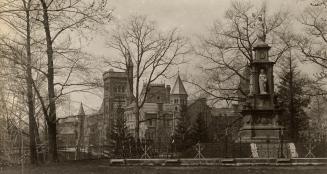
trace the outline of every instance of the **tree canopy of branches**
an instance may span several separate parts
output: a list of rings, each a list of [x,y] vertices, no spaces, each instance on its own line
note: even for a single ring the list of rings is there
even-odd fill
[[[327,75],[326,71],[327,67],[327,27],[327,17],[326,1],[322,0],[321,3],[316,3],[306,8],[300,17],[299,21],[304,27],[302,35],[298,37],[298,46],[302,53],[304,54],[305,58],[304,60],[317,65],[321,68],[321,72],[317,76],[318,80],[322,84],[321,80],[326,79]]]
[[[139,126],[141,121],[140,118],[140,108],[142,108],[145,103],[150,84],[154,82],[161,77],[164,77],[167,73],[168,69],[175,65],[182,63],[182,58],[188,51],[185,39],[179,36],[176,29],[168,32],[163,32],[159,30],[157,25],[152,21],[143,16],[132,16],[124,23],[120,24],[114,32],[109,41],[108,46],[116,51],[119,59],[106,61],[110,66],[125,71],[129,71],[128,67],[131,62],[134,66],[133,79],[129,79],[130,92],[134,95],[136,126],[135,131],[136,139],[139,139]],[[141,96],[142,86],[144,92]]]
[[[56,125],[57,121],[56,117],[56,103],[58,98],[64,94],[64,87],[75,85],[84,85],[79,83],[69,83],[73,71],[79,68],[82,68],[81,72],[86,71],[78,63],[78,62],[82,57],[78,50],[71,46],[70,41],[71,38],[64,32],[71,31],[79,31],[83,32],[84,29],[91,29],[96,24],[104,24],[111,19],[111,11],[107,9],[106,1],[85,1],[81,0],[65,1],[52,1],[40,0],[41,14],[42,14],[39,20],[43,26],[45,38],[47,65],[45,73],[47,80],[47,100],[48,105],[46,107],[44,99],[38,94],[40,100],[44,100],[42,106],[48,128],[49,151],[50,161],[57,161],[56,132]],[[63,70],[67,70],[65,80],[62,82],[55,82],[54,78],[59,72],[63,72]],[[59,65],[54,63],[58,62],[58,56],[63,58]]]
[[[26,80],[28,101],[28,106],[34,110],[30,109],[30,131],[31,139],[33,139],[33,118],[35,114],[32,97],[37,98],[46,121],[49,155],[50,161],[57,161],[56,133],[57,115],[57,105],[61,103],[66,95],[77,91],[82,92],[94,87],[95,84],[88,81],[84,81],[83,75],[87,74],[86,61],[88,55],[84,53],[74,39],[84,37],[84,31],[94,31],[99,25],[106,24],[111,20],[111,9],[109,9],[106,0],[99,1],[75,0],[67,1],[61,0],[57,1],[39,0],[23,0],[19,2],[8,0],[0,4],[0,19],[7,25],[9,29],[13,29],[18,35],[8,35],[2,42],[13,54],[2,54],[7,56],[6,58],[20,65],[25,72],[21,75],[26,76]],[[31,149],[31,157],[34,156],[35,148]],[[21,50],[27,50],[23,53]],[[31,162],[33,163],[32,157]]]
[[[3,36],[1,39],[2,52],[1,50],[2,59],[3,58],[15,63],[20,76],[12,76],[11,80],[25,79],[25,83],[21,84],[24,86],[21,91],[26,97],[26,104],[28,107],[28,116],[29,120],[28,124],[29,126],[30,160],[32,164],[36,164],[37,160],[36,143],[40,143],[36,121],[36,113],[35,98],[33,90],[33,74],[32,70],[35,69],[35,61],[32,60],[32,51],[31,47],[35,42],[38,38],[31,39],[33,34],[32,29],[37,28],[33,24],[34,19],[30,16],[37,14],[32,10],[33,4],[33,0],[21,0],[23,1],[16,2],[6,1],[1,4],[1,8],[0,13],[2,13],[0,18],[9,29],[13,29],[11,34],[16,33],[12,37],[8,37]]]
[[[287,13],[282,11],[278,11],[271,14],[267,12],[267,8],[264,4],[262,8],[256,8],[252,3],[237,1],[231,2],[231,6],[225,13],[225,18],[221,21],[216,21],[210,31],[209,35],[200,39],[200,44],[196,50],[196,54],[200,56],[206,62],[201,67],[201,68],[208,79],[205,85],[200,85],[195,82],[192,83],[206,92],[216,99],[221,100],[238,101],[237,91],[241,90],[239,87],[239,81],[242,80],[249,81],[248,77],[244,76],[242,73],[247,65],[252,62],[254,58],[253,47],[257,39],[257,35],[261,35],[263,40],[271,46],[270,55],[270,60],[275,61],[276,62],[284,53],[288,49],[287,45],[281,44],[280,33],[287,20]],[[258,22],[260,18],[262,22]],[[240,92],[244,94],[244,90]]]

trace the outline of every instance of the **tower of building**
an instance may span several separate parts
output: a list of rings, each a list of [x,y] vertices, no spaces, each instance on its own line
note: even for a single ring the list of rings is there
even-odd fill
[[[102,121],[103,125],[101,129],[103,130],[102,135],[103,135],[103,139],[108,140],[109,137],[107,132],[111,132],[116,119],[117,113],[117,108],[122,108],[131,103],[133,99],[133,63],[130,57],[126,63],[126,71],[122,72],[117,72],[111,69],[103,74],[104,86],[103,112],[103,119]],[[103,143],[109,143],[107,141]]]
[[[82,102],[80,105],[79,111],[77,117],[78,121],[77,128],[77,138],[76,136],[77,151],[79,151],[81,147],[82,144],[84,144],[84,131],[85,125],[84,127],[85,121],[85,113]]]
[[[170,103],[172,104],[176,104],[181,106],[182,105],[187,105],[187,99],[188,95],[186,91],[182,81],[180,77],[179,72],[176,79],[176,80],[172,89],[171,88],[170,97]]]

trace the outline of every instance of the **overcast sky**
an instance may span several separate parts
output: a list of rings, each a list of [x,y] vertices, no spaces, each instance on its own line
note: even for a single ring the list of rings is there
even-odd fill
[[[116,21],[125,19],[131,15],[146,15],[152,20],[156,21],[162,30],[168,30],[174,28],[178,28],[181,33],[187,37],[191,38],[197,35],[205,35],[209,28],[215,20],[222,19],[227,8],[230,6],[231,0],[112,0],[109,2],[114,9],[113,15]],[[267,0],[267,6],[269,11],[279,10],[281,8],[286,9],[294,14],[299,12],[304,5],[309,3],[309,0]],[[109,56],[113,56],[105,46],[103,37],[95,39],[89,47],[92,52],[100,55]],[[81,101],[90,107],[95,109],[99,107],[101,103],[101,98],[87,95],[76,95],[71,98],[76,102]],[[195,66],[191,63],[185,67],[180,68],[181,74],[187,74],[189,70]],[[265,1],[261,0],[245,0],[243,1],[253,2],[259,6]],[[72,107],[75,111],[78,108]]]

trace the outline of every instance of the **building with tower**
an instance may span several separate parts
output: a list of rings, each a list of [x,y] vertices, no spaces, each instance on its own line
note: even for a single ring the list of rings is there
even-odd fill
[[[166,149],[170,146],[171,138],[175,131],[180,115],[182,107],[187,105],[187,98],[188,96],[183,83],[178,73],[176,80],[172,89],[171,89],[170,85],[160,84],[151,84],[148,88],[147,94],[144,105],[140,111],[140,138],[143,139],[152,140],[155,144],[156,149]],[[135,103],[132,103],[125,108],[125,118],[127,126],[131,135],[134,135],[135,131],[136,124],[134,111]],[[141,93],[141,97],[145,92],[145,86],[144,86]]]

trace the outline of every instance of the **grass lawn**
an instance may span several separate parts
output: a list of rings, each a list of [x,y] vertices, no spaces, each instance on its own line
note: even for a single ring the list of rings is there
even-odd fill
[[[85,161],[80,161],[60,162],[62,163],[44,165],[36,167],[29,166],[24,168],[24,174],[194,174],[252,174],[257,174],[261,173],[274,174],[327,174],[327,166],[285,166],[281,167],[261,166],[252,166],[232,167],[210,166],[203,166],[199,167],[195,166],[189,167],[179,167],[157,166],[109,166],[109,160],[89,160]],[[21,167],[13,167],[11,168],[0,169],[0,174],[21,174]]]

